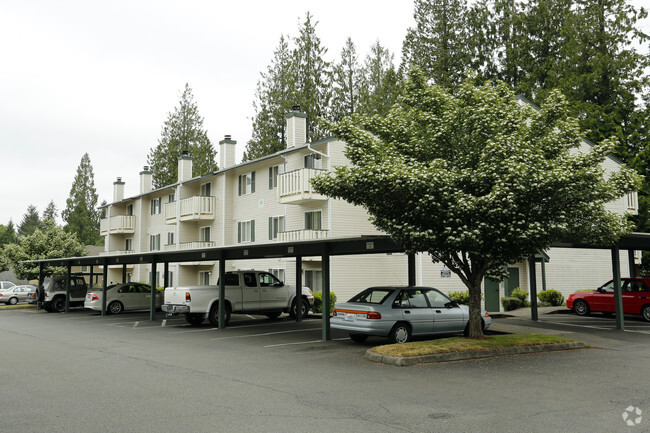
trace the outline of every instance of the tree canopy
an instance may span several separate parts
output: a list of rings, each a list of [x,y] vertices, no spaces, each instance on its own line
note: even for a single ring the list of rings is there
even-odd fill
[[[409,73],[398,102],[386,116],[355,115],[329,127],[341,139],[347,142],[346,155],[351,162],[311,181],[318,192],[367,208],[374,225],[391,236],[409,252],[428,252],[435,262],[442,262],[464,282],[470,293],[470,336],[481,336],[480,317],[481,282],[486,275],[499,275],[507,264],[519,262],[558,241],[572,238],[607,246],[632,228],[626,216],[606,211],[605,204],[639,188],[640,177],[625,166],[605,177],[601,164],[616,145],[616,139],[606,140],[591,147],[584,144],[577,120],[570,117],[567,101],[559,92],[551,92],[539,111],[519,102],[507,84],[500,82],[477,85],[470,79],[463,81],[453,94],[438,85],[431,86],[419,69]]]
[[[203,129],[203,119],[199,113],[198,106],[194,99],[190,86],[186,83],[178,105],[173,112],[169,112],[162,129],[161,136],[156,147],[151,148],[148,157],[148,163],[152,170],[152,182],[155,189],[178,182],[178,158],[186,149],[193,160],[192,176],[199,176],[213,172],[217,170],[216,157],[216,151],[207,135],[207,131]]]
[[[78,241],[85,245],[100,245],[103,239],[100,235],[99,228],[99,213],[97,209],[98,196],[94,184],[94,174],[88,153],[85,153],[82,157],[72,184],[69,197],[66,201],[66,207],[62,212],[62,218],[65,223],[64,227],[66,231],[76,234]],[[56,215],[56,207],[52,201],[44,213],[44,219]],[[51,223],[54,223],[53,218]]]

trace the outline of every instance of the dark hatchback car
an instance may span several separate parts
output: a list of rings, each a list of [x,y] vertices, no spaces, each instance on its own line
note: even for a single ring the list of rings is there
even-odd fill
[[[594,291],[579,292],[571,294],[568,298],[566,304],[568,308],[573,310],[577,315],[584,316],[594,312],[615,313],[614,294],[614,285],[612,279]],[[621,278],[621,286],[623,306],[623,313],[628,314],[641,315],[646,321],[650,321],[650,279],[642,278]]]

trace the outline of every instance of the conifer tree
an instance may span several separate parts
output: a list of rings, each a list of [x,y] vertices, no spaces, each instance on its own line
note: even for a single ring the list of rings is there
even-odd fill
[[[360,95],[362,91],[362,71],[358,60],[358,56],[355,45],[350,37],[348,37],[343,48],[342,48],[339,62],[335,64],[333,70],[332,118],[337,121],[354,113],[358,109]]]
[[[17,234],[18,232],[18,238],[21,239],[32,234],[36,229],[40,227],[41,221],[39,215],[37,211],[36,206],[30,204],[27,209],[26,213],[24,214],[21,222],[18,227]]]
[[[99,233],[99,213],[97,209],[98,197],[94,183],[94,173],[88,153],[85,153],[82,158],[77,170],[70,192],[69,198],[66,201],[66,207],[62,212],[62,218],[65,223],[64,228],[67,232],[76,234],[78,241],[85,245],[94,245],[100,243],[102,238]],[[53,211],[48,205],[48,213]]]
[[[371,115],[376,114],[382,115],[387,114],[391,106],[396,102],[398,94],[398,84],[399,78],[394,65],[394,56],[388,49],[383,47],[378,40],[371,47],[370,52],[367,56],[364,62],[362,88],[360,99],[360,112]]]

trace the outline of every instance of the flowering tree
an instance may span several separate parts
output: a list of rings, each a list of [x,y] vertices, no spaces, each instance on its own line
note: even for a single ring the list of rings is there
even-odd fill
[[[569,117],[565,98],[553,91],[540,111],[519,102],[505,83],[476,85],[470,80],[463,82],[453,94],[437,86],[430,86],[418,70],[410,72],[400,99],[385,117],[358,115],[328,126],[338,137],[347,142],[346,155],[352,164],[340,167],[311,181],[318,192],[365,207],[374,225],[388,234],[409,252],[428,252],[435,262],[442,262],[463,281],[470,293],[470,337],[482,337],[480,321],[481,283],[486,275],[500,275],[507,264],[519,262],[560,240],[575,239],[605,245],[611,244],[632,228],[626,217],[606,210],[605,204],[639,188],[640,176],[623,166],[616,172],[605,174],[601,164],[616,143],[610,139],[586,149],[576,120]]]

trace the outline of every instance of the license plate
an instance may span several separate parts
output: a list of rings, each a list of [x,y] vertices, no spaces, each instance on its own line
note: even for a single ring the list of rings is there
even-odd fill
[[[356,321],[357,319],[357,315],[353,313],[347,313],[345,319],[347,321]]]

